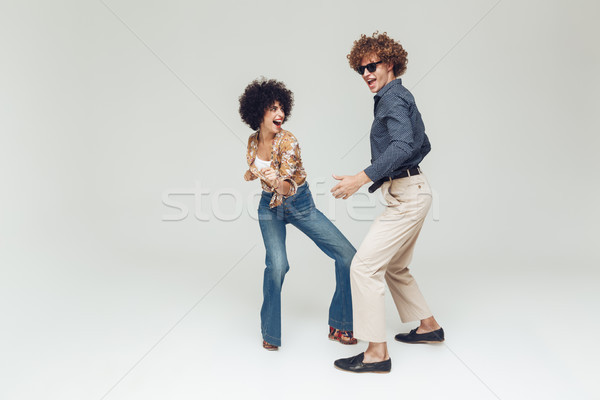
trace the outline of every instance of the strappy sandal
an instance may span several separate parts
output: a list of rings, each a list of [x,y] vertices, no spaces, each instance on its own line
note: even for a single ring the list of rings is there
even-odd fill
[[[263,340],[263,348],[264,348],[269,351],[276,351],[278,350],[278,346],[277,346],[270,344]]]
[[[330,326],[329,329],[329,333],[328,338],[331,340],[337,341],[345,345],[352,345],[357,343],[357,339],[353,335],[353,331],[342,331],[334,328]]]

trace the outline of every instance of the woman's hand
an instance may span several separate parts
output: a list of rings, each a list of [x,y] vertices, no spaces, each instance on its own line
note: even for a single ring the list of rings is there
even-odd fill
[[[280,181],[277,171],[271,168],[264,168],[260,171],[264,176],[266,182],[271,186],[276,189],[279,187]]]
[[[253,174],[251,170],[247,170],[244,175],[244,179],[247,181],[251,181],[256,179],[257,177]]]

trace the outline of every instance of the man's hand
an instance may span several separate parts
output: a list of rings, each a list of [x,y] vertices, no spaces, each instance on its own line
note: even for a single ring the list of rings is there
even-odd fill
[[[333,173],[333,178],[340,181],[340,182],[330,190],[335,198],[347,199],[352,195],[362,186],[367,183],[370,182],[370,178],[362,171],[354,176],[338,176]]]

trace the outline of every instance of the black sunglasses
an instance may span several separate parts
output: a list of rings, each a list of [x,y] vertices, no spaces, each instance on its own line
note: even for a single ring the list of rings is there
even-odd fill
[[[382,63],[382,61],[380,61],[376,62],[370,63],[364,66],[360,66],[356,68],[356,71],[361,75],[363,75],[365,70],[365,68],[368,72],[372,73],[375,72],[376,68],[377,68],[376,65]]]

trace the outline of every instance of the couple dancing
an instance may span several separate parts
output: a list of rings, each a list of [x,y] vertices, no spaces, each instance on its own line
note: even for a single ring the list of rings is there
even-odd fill
[[[359,73],[371,92],[375,93],[374,119],[371,130],[371,164],[354,176],[333,176],[340,182],[330,190],[335,198],[347,199],[362,186],[372,182],[369,193],[380,188],[387,204],[384,212],[373,223],[358,252],[341,232],[315,207],[303,167],[297,138],[281,127],[292,112],[293,94],[282,82],[263,79],[251,81],[240,98],[240,116],[255,132],[248,139],[247,160],[249,167],[244,176],[247,181],[259,178],[263,190],[258,209],[259,222],[266,251],[266,267],[264,272],[261,326],[264,349],[276,351],[281,344],[281,290],[285,275],[289,268],[286,252],[286,224],[292,224],[314,241],[319,248],[335,261],[336,288],[329,311],[329,338],[344,344],[356,344],[358,339],[369,342],[366,351],[354,357],[336,360],[334,364],[338,369],[354,372],[390,372],[391,364],[386,342],[384,305],[385,279],[390,290],[402,321],[420,321],[420,325],[409,332],[396,335],[395,340],[408,343],[427,343],[444,341],[444,332],[434,318],[408,268],[416,241],[431,204],[431,190],[418,165],[430,151],[430,144],[413,97],[398,78],[406,71],[407,54],[403,47],[384,33],[363,36],[355,42],[348,56],[350,66]]]

